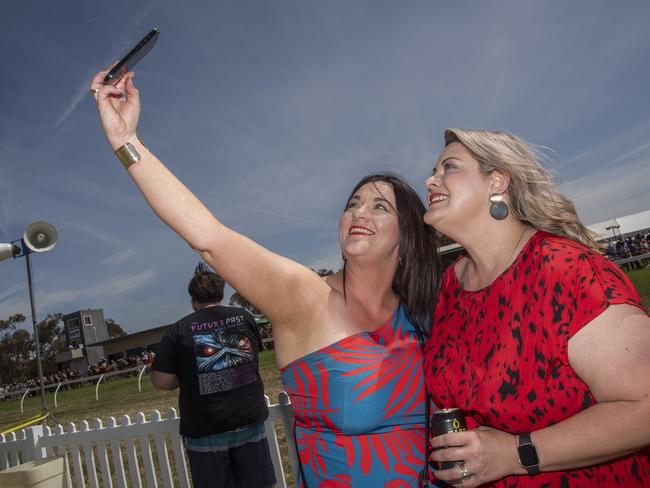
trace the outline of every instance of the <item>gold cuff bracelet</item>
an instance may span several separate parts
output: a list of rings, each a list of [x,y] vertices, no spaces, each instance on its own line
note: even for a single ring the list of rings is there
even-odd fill
[[[115,154],[126,169],[127,169],[133,164],[141,159],[141,157],[139,153],[136,149],[131,143],[128,142],[115,150]]]

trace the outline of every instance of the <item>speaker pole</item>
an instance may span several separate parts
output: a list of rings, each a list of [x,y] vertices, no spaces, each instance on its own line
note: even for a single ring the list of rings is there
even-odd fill
[[[30,298],[30,302],[34,334],[36,350],[37,368],[39,380],[42,411],[44,414],[48,410],[46,405],[44,387],[44,380],[43,376],[41,356],[36,317],[33,288],[31,262],[30,255],[31,253],[28,249],[24,256],[26,261],[28,284]]]
[[[30,253],[35,252],[40,253],[52,250],[55,246],[58,240],[58,233],[55,227],[50,223],[43,221],[37,221],[32,223],[26,228],[22,239],[16,240],[9,244],[0,243],[0,260],[6,259],[10,257],[16,258],[25,257],[26,261],[28,284],[31,310],[36,350],[37,370],[40,389],[42,412],[46,416],[43,421],[44,425],[48,417],[55,421],[48,411],[45,400],[44,381],[41,355],[34,299],[32,272]]]

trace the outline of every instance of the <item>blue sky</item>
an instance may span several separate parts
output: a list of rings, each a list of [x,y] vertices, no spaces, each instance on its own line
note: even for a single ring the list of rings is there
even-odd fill
[[[191,311],[185,288],[199,257],[153,215],[110,150],[100,130],[87,83],[96,71],[122,56],[154,25],[162,31],[157,45],[135,70],[144,105],[138,132],[145,143],[227,224],[276,252],[313,267],[339,268],[337,221],[347,194],[358,178],[380,169],[400,172],[424,194],[424,182],[441,147],[445,127],[505,129],[552,150],[550,166],[565,193],[573,198],[586,224],[649,209],[648,189],[650,178],[650,3],[643,1],[405,1],[131,1],[95,2],[71,0],[4,2],[0,5],[0,46],[3,62],[0,95],[0,243],[18,239],[31,221],[47,220],[56,226],[61,237],[54,251],[33,255],[37,316],[97,307],[131,332],[171,322]],[[0,319],[18,312],[29,316],[25,259],[0,261]]]

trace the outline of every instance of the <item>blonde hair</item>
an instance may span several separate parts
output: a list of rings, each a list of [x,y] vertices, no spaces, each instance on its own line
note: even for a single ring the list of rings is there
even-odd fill
[[[579,220],[573,202],[559,192],[556,188],[548,171],[543,168],[539,161],[544,155],[521,139],[509,133],[502,131],[447,129],[445,133],[445,147],[454,142],[462,144],[478,162],[482,171],[487,174],[498,169],[511,177],[507,192],[509,197],[511,210],[516,218],[536,228],[577,241],[591,248],[601,250],[601,245],[596,242],[595,235]]]

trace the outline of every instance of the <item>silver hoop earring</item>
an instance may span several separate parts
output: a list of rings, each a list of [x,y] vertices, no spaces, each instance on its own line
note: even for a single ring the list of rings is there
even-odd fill
[[[497,220],[504,220],[509,214],[509,208],[507,204],[503,199],[503,194],[495,193],[491,194],[489,199],[491,203],[489,210],[491,217]]]

